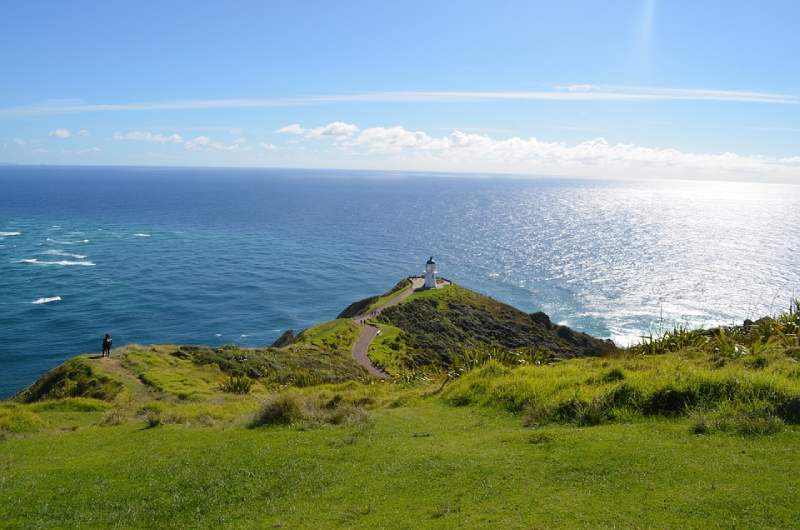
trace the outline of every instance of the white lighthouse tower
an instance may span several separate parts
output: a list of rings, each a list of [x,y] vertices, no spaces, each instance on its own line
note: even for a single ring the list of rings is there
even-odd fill
[[[427,289],[436,288],[436,264],[431,256],[427,262],[425,267],[424,288]]]

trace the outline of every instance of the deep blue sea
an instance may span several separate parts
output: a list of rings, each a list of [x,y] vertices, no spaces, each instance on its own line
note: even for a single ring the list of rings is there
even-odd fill
[[[131,342],[267,345],[288,327],[297,330],[333,317],[350,302],[388,289],[401,277],[420,272],[429,254],[435,257],[443,276],[528,311],[543,310],[558,322],[625,344],[651,329],[682,322],[693,326],[732,322],[782,310],[800,289],[800,186],[707,182],[623,182],[590,180],[483,178],[371,172],[274,170],[114,168],[0,167],[0,396],[10,395],[59,362],[80,352],[99,351],[103,334],[112,333],[115,347]]]

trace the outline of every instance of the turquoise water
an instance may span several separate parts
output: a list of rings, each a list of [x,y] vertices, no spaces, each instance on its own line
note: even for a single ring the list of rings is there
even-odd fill
[[[289,327],[296,330],[333,317],[351,301],[387,290],[401,277],[420,272],[428,255],[435,255],[442,275],[528,311],[543,310],[560,322],[624,344],[653,328],[677,322],[699,325],[731,322],[784,309],[800,284],[798,263],[800,186],[717,183],[483,179],[381,173],[268,170],[101,168],[4,168],[0,169],[0,396],[12,394],[45,370],[76,353],[100,350],[102,334],[112,333],[115,345],[156,342],[265,345]]]

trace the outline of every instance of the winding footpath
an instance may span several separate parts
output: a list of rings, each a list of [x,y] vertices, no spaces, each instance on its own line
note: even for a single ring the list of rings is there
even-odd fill
[[[407,287],[402,291],[385,303],[379,307],[358,315],[351,319],[362,328],[361,332],[352,349],[353,358],[372,375],[381,379],[390,379],[389,375],[372,364],[368,356],[369,347],[372,343],[379,332],[378,328],[369,324],[361,324],[361,321],[377,317],[384,310],[400,303],[411,295],[415,291],[423,287],[424,283],[424,279],[420,277],[413,277],[411,280],[411,286]]]

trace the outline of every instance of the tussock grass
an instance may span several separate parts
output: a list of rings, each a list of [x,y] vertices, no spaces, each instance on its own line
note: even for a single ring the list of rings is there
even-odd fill
[[[475,404],[496,407],[515,413],[524,413],[526,425],[539,425],[552,422],[591,426],[639,415],[673,417],[689,415],[696,411],[717,411],[722,415],[731,413],[722,404],[741,406],[760,402],[774,417],[786,422],[796,423],[800,421],[800,381],[790,375],[789,367],[794,363],[775,357],[766,368],[752,369],[742,359],[719,368],[713,367],[713,360],[675,354],[642,358],[627,356],[609,359],[575,359],[552,365],[526,366],[513,369],[493,360],[457,379],[442,392],[442,399],[454,405]]]
[[[219,388],[224,392],[235,394],[249,394],[251,389],[255,382],[255,381],[246,376],[230,376]]]
[[[287,391],[267,398],[253,418],[250,426],[257,427],[276,425],[296,425],[300,427],[316,427],[324,425],[357,425],[365,423],[368,418],[365,408],[366,402],[361,400],[353,401],[338,393],[329,398],[324,395],[305,395],[292,391]]]
[[[140,420],[144,420],[147,425],[153,427],[164,424],[171,424],[195,427],[207,427],[241,423],[243,418],[251,414],[257,408],[256,400],[246,398],[236,399],[232,397],[230,400],[198,402],[186,402],[163,400],[151,400],[138,407],[132,415]],[[128,415],[124,411],[120,411],[120,422]],[[108,421],[117,421],[116,417]]]

